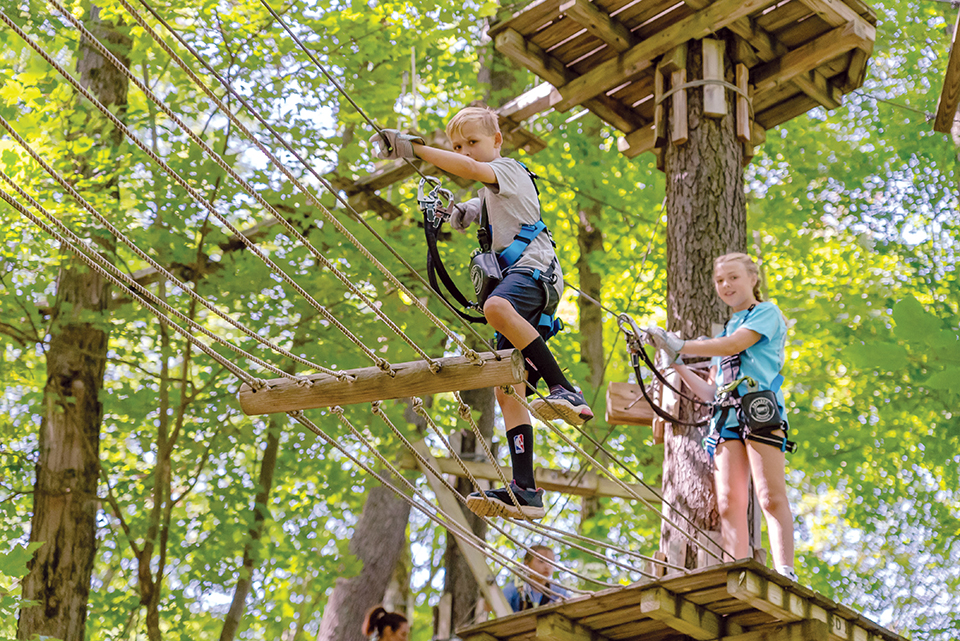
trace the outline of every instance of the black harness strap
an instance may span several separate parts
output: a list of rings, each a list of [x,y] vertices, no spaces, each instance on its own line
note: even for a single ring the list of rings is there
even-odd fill
[[[461,318],[472,323],[486,324],[486,320],[482,315],[478,316],[462,312],[449,302],[438,284],[438,277],[451,296],[462,306],[468,310],[478,309],[476,303],[466,298],[455,284],[444,266],[439,254],[437,243],[437,238],[440,227],[435,218],[431,217],[425,209],[423,215],[423,222],[428,251],[427,265],[428,279],[432,288],[444,301],[448,303]]]

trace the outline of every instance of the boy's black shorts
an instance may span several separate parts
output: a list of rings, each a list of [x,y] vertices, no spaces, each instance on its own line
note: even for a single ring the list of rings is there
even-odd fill
[[[533,278],[530,274],[521,272],[507,274],[490,295],[500,297],[511,303],[517,313],[526,320],[536,329],[546,302],[546,294],[543,284]],[[535,387],[540,379],[540,375],[527,360],[526,367],[528,374],[528,381]],[[498,332],[496,336],[496,350],[510,349],[514,347],[505,337]],[[526,396],[534,394],[528,387]]]

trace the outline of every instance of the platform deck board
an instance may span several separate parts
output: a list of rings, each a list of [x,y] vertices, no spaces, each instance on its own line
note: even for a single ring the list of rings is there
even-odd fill
[[[593,0],[593,9],[605,14],[629,33],[634,45],[657,41],[655,57],[647,62],[604,42],[594,26],[590,30],[560,9],[564,0],[537,0],[490,27],[491,36],[512,28],[529,46],[528,51],[518,50],[514,44],[503,51],[521,64],[534,62],[538,54],[544,56],[540,69],[554,69],[553,83],[559,78],[567,84],[587,76],[566,93],[566,85],[557,86],[564,99],[559,106],[564,111],[584,102],[597,113],[607,113],[613,124],[628,134],[645,128],[653,117],[653,69],[669,42],[650,39],[661,38],[668,28],[709,9],[712,2],[705,0]],[[729,26],[735,33],[754,36],[746,39],[757,54],[749,60],[755,67],[766,65],[765,85],[754,97],[754,117],[764,129],[777,125],[823,103],[829,109],[837,106],[839,92],[850,92],[863,84],[863,62],[872,51],[876,14],[863,0],[840,0],[843,4],[822,5],[808,0],[792,0],[770,4],[759,3],[757,11]],[[825,36],[833,38],[838,57],[826,65],[810,50],[820,47],[809,44]],[[857,24],[856,37],[849,43],[833,31]],[[780,81],[777,59],[794,51],[805,53],[795,53]],[[678,29],[675,45],[683,44],[690,35]],[[797,77],[798,65],[810,62],[803,75]],[[618,67],[611,67],[613,60],[630,61]],[[597,100],[606,101],[606,111],[597,108]],[[587,75],[602,64],[605,72]],[[815,12],[806,2],[820,7]],[[564,69],[559,77],[554,71]]]
[[[723,564],[619,588],[614,588],[460,629],[457,634],[464,641],[533,641],[537,638],[537,621],[543,617],[561,615],[595,637],[616,641],[687,641],[698,620],[719,622],[721,636],[764,630],[798,620],[815,619],[823,621],[836,630],[846,630],[847,639],[866,639],[872,635],[878,641],[905,641],[902,637],[867,619],[852,609],[785,578],[752,560]],[[709,628],[702,628],[695,638],[708,638]]]

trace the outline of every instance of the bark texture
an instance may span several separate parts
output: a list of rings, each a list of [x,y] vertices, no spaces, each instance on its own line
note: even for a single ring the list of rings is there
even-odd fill
[[[579,255],[576,265],[581,290],[596,300],[601,301],[601,275],[590,266],[591,256],[603,251],[603,236],[599,225],[602,207],[597,203],[584,204],[579,211],[578,241]],[[580,328],[581,361],[588,364],[590,372],[590,380],[583,382],[589,400],[603,384],[605,356],[603,342],[602,310],[595,304],[582,297],[578,297]]]
[[[371,608],[381,603],[406,540],[405,533],[410,510],[409,503],[400,498],[390,489],[377,485],[370,490],[363,512],[356,526],[348,551],[364,564],[362,571],[355,577],[337,579],[335,587],[326,604],[318,636],[318,641],[367,641],[361,633],[361,626],[365,613]]]
[[[715,294],[712,279],[713,260],[723,253],[746,250],[746,218],[741,145],[736,137],[734,93],[727,91],[728,114],[720,120],[703,116],[703,88],[687,89],[689,140],[681,145],[669,143],[665,150],[668,278],[667,282],[668,328],[686,337],[712,335],[712,325],[726,320],[730,312]],[[711,463],[701,447],[702,429],[666,424],[663,487],[665,499],[704,530],[719,530],[719,524]],[[697,550],[684,544],[685,538],[664,521],[660,547],[676,562],[694,568]],[[702,78],[702,46],[698,40],[689,42],[687,74],[689,81]],[[691,404],[680,404],[680,418],[687,420],[693,417]],[[733,82],[733,67],[727,54],[725,68],[726,81]],[[671,112],[668,104],[668,139]]]
[[[20,612],[17,638],[49,637],[69,641],[84,639],[87,605],[96,548],[96,515],[98,510],[99,438],[103,409],[100,400],[109,338],[104,315],[110,295],[108,283],[69,255],[65,257],[58,279],[47,357],[47,378],[40,432],[30,542],[44,542],[29,565],[29,573],[23,582],[23,598],[39,603]],[[126,109],[127,82],[122,73],[80,41],[77,54],[77,70],[84,85],[122,117]],[[94,32],[108,40],[125,63],[130,41],[111,24],[101,20],[98,8],[92,7],[85,24]],[[104,148],[115,151],[122,134],[92,115],[84,133],[97,139],[87,158]],[[84,158],[77,158],[75,165],[85,178],[95,171]],[[100,188],[116,194],[116,180],[108,180]]]

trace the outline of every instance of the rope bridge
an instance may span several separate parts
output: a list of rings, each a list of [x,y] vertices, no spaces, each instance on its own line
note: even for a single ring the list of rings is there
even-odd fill
[[[197,292],[154,259],[88,201],[2,116],[0,127],[77,204],[116,239],[189,298],[257,344],[317,373],[291,374],[187,317],[91,247],[13,178],[3,173],[0,198],[115,286],[129,293],[146,309],[242,382],[240,404],[246,414],[283,412],[374,477],[434,523],[447,529],[463,546],[525,578],[533,572],[494,545],[477,536],[465,525],[459,503],[437,505],[381,454],[371,431],[355,427],[343,411],[343,405],[369,403],[371,414],[383,422],[425,471],[437,497],[454,497],[463,505],[466,501],[445,478],[425,443],[410,442],[383,411],[382,400],[412,397],[413,406],[477,492],[482,485],[426,409],[421,396],[453,391],[460,419],[468,425],[504,486],[510,485],[458,391],[502,385],[585,463],[578,476],[593,466],[627,497],[645,506],[714,559],[733,558],[713,543],[710,537],[661,496],[603,443],[576,426],[577,436],[590,442],[594,450],[588,453],[565,429],[541,418],[512,386],[525,380],[522,359],[517,351],[478,353],[466,344],[464,335],[453,330],[374,255],[268,147],[244,123],[189,66],[140,13],[125,0],[117,2],[226,117],[349,244],[353,245],[394,288],[403,293],[423,317],[440,330],[461,354],[436,359],[381,310],[380,305],[332,261],[240,175],[159,97],[112,54],[111,50],[56,0],[48,0],[63,20],[121,72],[151,102],[270,217],[419,357],[413,363],[393,363],[365,342],[221,212],[216,203],[209,200],[79,82],[37,39],[31,37],[2,11],[0,20],[39,55],[213,219],[263,263],[273,276],[298,295],[372,363],[371,367],[344,371],[313,362],[264,337]],[[485,519],[488,526],[522,549],[564,573],[597,588],[615,588],[636,577],[657,578],[654,566],[680,573],[685,569],[618,545],[528,520]],[[438,300],[420,273],[361,217],[349,202],[295,150],[255,109],[143,0],[139,2],[271,136],[381,244]],[[624,572],[622,580],[607,581],[567,568],[530,548],[532,539],[554,541]],[[332,436],[303,413],[310,408],[325,408],[355,439],[351,444]],[[375,129],[379,129],[276,13],[265,4],[273,16],[326,76]],[[492,607],[500,615],[510,612],[498,590],[485,589]],[[207,340],[259,369],[256,375],[211,347]],[[560,582],[570,594],[586,594],[590,591]],[[472,326],[463,321],[464,331],[485,342]],[[602,454],[614,469],[595,458]],[[277,376],[263,379],[262,372]]]

